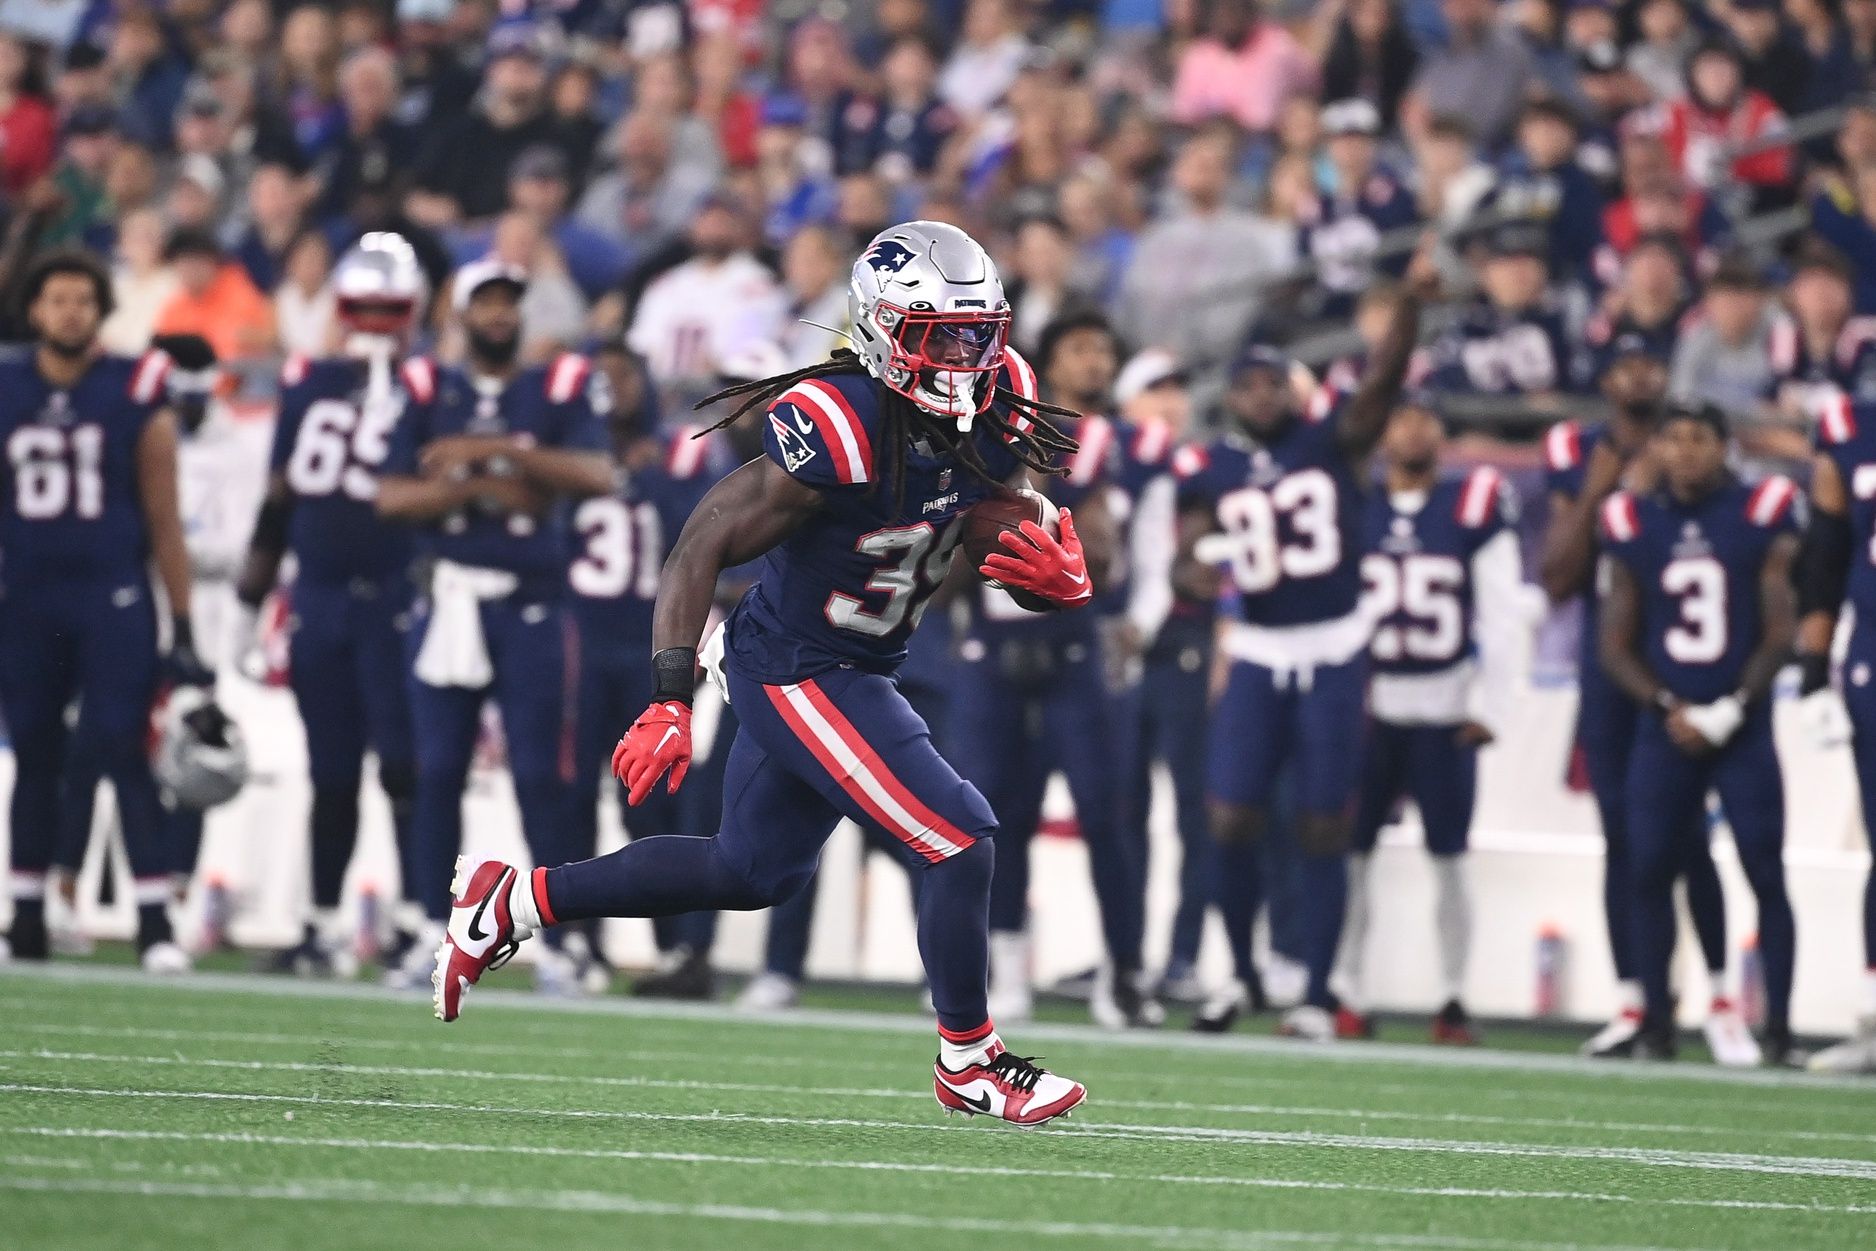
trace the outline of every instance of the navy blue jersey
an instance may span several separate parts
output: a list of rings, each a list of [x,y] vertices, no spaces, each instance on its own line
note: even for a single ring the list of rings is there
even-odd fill
[[[905,449],[903,491],[887,477],[893,460],[881,402],[890,392],[863,374],[839,374],[800,382],[776,401],[764,416],[763,452],[794,479],[822,493],[823,507],[764,558],[756,582],[740,601],[729,622],[729,655],[740,672],[765,684],[791,683],[842,665],[888,674],[904,660],[906,643],[926,603],[948,572],[961,531],[956,519],[996,489],[956,458],[921,440]],[[971,437],[991,477],[999,482],[1014,476],[1021,463],[1001,438],[979,423]],[[1031,397],[1036,394],[1034,373],[1016,352],[1008,349],[998,383]]]
[[[42,377],[28,348],[0,359],[0,437],[5,447],[5,503],[0,515],[0,543],[6,583],[14,588],[80,579],[143,578],[149,544],[140,488],[136,449],[150,420],[163,406],[168,356],[154,351],[139,359],[99,356],[70,389],[56,389]]]
[[[405,370],[411,401],[393,434],[384,473],[416,477],[421,449],[433,440],[454,435],[522,435],[543,447],[602,452],[609,446],[602,418],[611,406],[602,375],[592,371],[585,357],[565,353],[548,365],[523,369],[504,384],[482,391],[479,380],[459,368],[435,370],[432,390],[418,384],[428,363]],[[571,504],[562,498],[543,516],[491,512],[468,506],[423,530],[419,545],[429,554],[458,564],[512,572],[543,588],[562,583],[571,553]]]
[[[1180,512],[1208,507],[1224,541],[1217,548],[1236,588],[1242,619],[1256,625],[1278,627],[1321,623],[1345,618],[1356,610],[1361,594],[1360,561],[1363,511],[1367,493],[1336,436],[1345,400],[1326,387],[1271,441],[1262,444],[1241,433],[1228,434],[1204,448],[1182,447],[1175,458]]]
[[[1499,310],[1482,301],[1473,305],[1433,347],[1426,384],[1440,391],[1493,395],[1545,394],[1563,388],[1571,357],[1562,313],[1547,303],[1516,311]]]
[[[1762,637],[1760,583],[1767,552],[1777,537],[1798,532],[1795,504],[1800,492],[1789,479],[1776,475],[1752,487],[1729,477],[1725,485],[1692,504],[1679,503],[1664,491],[1640,497],[1619,491],[1604,502],[1600,524],[1605,552],[1632,572],[1639,590],[1641,611],[1640,653],[1658,680],[1676,696],[1691,703],[1705,703],[1731,694],[1740,687],[1746,663]]]
[[[409,528],[383,520],[377,514],[378,476],[389,450],[391,435],[409,399],[410,383],[401,372],[392,386],[389,404],[367,404],[365,397],[369,363],[351,358],[316,360],[295,356],[286,361],[281,377],[282,389],[270,460],[271,471],[283,478],[294,500],[287,539],[302,576],[324,582],[347,582],[359,578],[378,580],[407,568],[412,547]],[[418,385],[429,385],[428,362],[417,361],[406,368],[419,374]]]
[[[1847,589],[1847,601],[1856,608],[1858,622],[1876,624],[1876,404],[1856,404],[1841,395],[1825,409],[1816,434],[1821,451],[1835,463],[1847,495],[1853,546]]]
[[[1434,486],[1417,509],[1405,512],[1385,490],[1376,492],[1367,509],[1363,577],[1377,625],[1370,647],[1374,673],[1423,674],[1446,670],[1473,652],[1474,591],[1471,560],[1483,545],[1512,525],[1506,485],[1497,470],[1481,466],[1463,477],[1446,478]]]
[[[1405,251],[1378,263],[1374,255],[1384,233],[1419,220],[1416,198],[1395,176],[1384,170],[1375,170],[1358,187],[1342,189],[1310,206],[1303,215],[1299,239],[1299,250],[1315,262],[1319,284],[1334,297],[1330,306],[1337,310],[1350,309],[1355,298],[1375,282],[1377,270],[1397,276],[1403,272],[1410,256]]]
[[[575,554],[569,568],[569,581],[582,631],[582,643],[588,647],[649,647],[653,611],[664,561],[695,505],[728,468],[717,453],[722,440],[713,434],[697,437],[700,427],[683,427],[668,435],[657,436],[658,457],[632,473],[621,491],[580,501],[574,512]]]
[[[1769,344],[1772,369],[1767,398],[1813,412],[1831,395],[1841,392],[1861,404],[1876,403],[1876,317],[1851,317],[1828,353],[1812,352],[1793,322],[1783,317],[1774,323]]]
[[[1497,185],[1477,206],[1510,216],[1523,216],[1545,222],[1550,244],[1553,271],[1587,271],[1600,238],[1604,207],[1603,195],[1594,178],[1572,159],[1552,169],[1535,169],[1520,151],[1503,161]]]

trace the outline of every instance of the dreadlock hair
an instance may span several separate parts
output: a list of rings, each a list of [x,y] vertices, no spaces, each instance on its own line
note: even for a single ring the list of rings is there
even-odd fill
[[[1075,410],[1033,399],[998,384],[991,405],[977,418],[990,432],[1003,438],[1022,465],[1039,474],[1053,476],[1067,472],[1061,460],[1073,454],[1080,446],[1051,419],[1079,417]],[[954,422],[936,417],[889,388],[883,398],[884,432],[891,459],[888,471],[895,493],[895,509],[903,508],[906,450],[917,438],[924,438],[957,459],[977,478],[1000,489],[1003,484],[990,471],[972,437],[957,430]],[[743,400],[729,414],[694,437],[732,426],[753,410],[765,410],[797,383],[808,379],[868,373],[864,363],[850,348],[838,348],[824,361],[783,374],[729,386],[697,402],[698,410],[725,399]],[[877,489],[880,479],[876,476],[868,490]],[[1018,424],[1018,417],[1027,418],[1028,428]]]

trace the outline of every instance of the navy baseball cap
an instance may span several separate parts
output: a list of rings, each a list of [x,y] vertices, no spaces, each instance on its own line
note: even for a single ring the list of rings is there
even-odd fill
[[[1661,348],[1644,335],[1633,332],[1625,332],[1617,335],[1601,348],[1598,354],[1597,376],[1599,380],[1619,363],[1632,358],[1642,358],[1664,365],[1668,364],[1668,357]]]
[[[1293,363],[1290,356],[1274,346],[1259,344],[1252,344],[1243,349],[1233,361],[1229,374],[1234,379],[1252,370],[1265,369],[1275,372],[1282,378],[1289,379]]]

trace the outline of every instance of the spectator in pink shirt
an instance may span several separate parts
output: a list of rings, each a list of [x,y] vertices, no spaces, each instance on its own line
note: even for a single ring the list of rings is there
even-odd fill
[[[1282,25],[1263,19],[1255,0],[1210,0],[1206,36],[1192,43],[1179,59],[1173,95],[1173,120],[1189,125],[1215,117],[1227,117],[1252,133],[1271,130],[1283,105],[1291,96],[1314,89],[1318,68],[1297,40]]]

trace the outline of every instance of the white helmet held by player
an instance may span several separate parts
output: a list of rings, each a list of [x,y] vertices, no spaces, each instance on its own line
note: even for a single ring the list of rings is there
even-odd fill
[[[182,809],[205,810],[234,798],[249,777],[249,762],[244,739],[239,728],[216,703],[210,690],[200,687],[184,686],[174,689],[159,715],[158,740],[154,762],[154,775]]]
[[[964,231],[942,222],[916,221],[882,231],[853,265],[849,289],[849,315],[852,345],[873,377],[930,413],[955,419],[960,430],[968,432],[976,415],[990,406],[1011,322],[1011,311],[995,264],[985,250]]]
[[[336,263],[332,280],[338,318],[350,336],[402,338],[415,326],[427,299],[429,284],[412,246],[400,235],[389,232],[371,232],[362,236]]]

